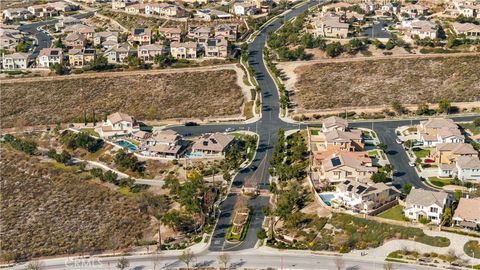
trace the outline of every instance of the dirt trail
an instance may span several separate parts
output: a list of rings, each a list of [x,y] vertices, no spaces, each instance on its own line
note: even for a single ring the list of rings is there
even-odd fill
[[[102,78],[121,77],[125,76],[146,75],[150,75],[170,73],[196,72],[200,72],[216,70],[236,70],[241,69],[236,66],[236,64],[228,64],[224,65],[209,66],[199,67],[184,68],[172,69],[145,70],[120,71],[118,72],[99,72],[89,73],[75,74],[63,76],[36,77],[22,78],[2,79],[1,84],[24,82],[54,81],[68,80],[72,79],[89,78]]]

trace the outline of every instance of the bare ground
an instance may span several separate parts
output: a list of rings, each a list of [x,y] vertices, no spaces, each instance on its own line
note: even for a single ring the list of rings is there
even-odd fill
[[[2,128],[22,125],[26,126],[48,124],[53,124],[57,122],[66,123],[83,119],[84,111],[91,116],[94,110],[98,120],[102,118],[104,114],[120,111],[130,114],[140,120],[156,120],[182,118],[237,117],[241,114],[245,96],[249,95],[248,87],[244,86],[242,80],[242,71],[232,65],[226,67],[216,68],[189,69],[169,71],[153,71],[139,72],[83,74],[78,76],[43,78],[31,78],[7,80],[2,80],[0,92],[0,119]]]
[[[480,54],[471,54],[469,55],[416,56],[390,58],[373,56],[374,60],[360,59],[344,59],[325,61],[317,61],[313,64],[305,63],[291,63],[279,65],[289,79],[286,83],[287,90],[294,89],[293,101],[298,105],[297,112],[314,111],[324,109],[390,105],[393,100],[397,100],[404,104],[417,104],[421,102],[436,103],[442,99],[447,99],[453,102],[474,102],[480,100]]]

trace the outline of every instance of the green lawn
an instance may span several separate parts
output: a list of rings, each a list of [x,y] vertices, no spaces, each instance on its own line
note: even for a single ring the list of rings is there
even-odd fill
[[[310,133],[311,131],[311,135],[319,135],[319,130],[311,130]]]
[[[441,187],[440,188],[444,186],[453,184],[453,180],[450,178],[443,178],[433,177],[429,177],[429,180],[431,184],[437,187]]]
[[[404,217],[402,212],[403,208],[402,206],[398,205],[397,205],[377,215],[377,216],[382,218],[400,221],[404,221]]]
[[[374,156],[378,157],[378,151],[376,150],[371,150],[367,152],[369,156]]]
[[[467,130],[467,129],[471,131],[475,135],[480,134],[480,126],[476,126],[472,123],[461,123],[460,125],[463,129]]]
[[[417,148],[413,148],[412,150],[416,157],[421,159],[429,156],[430,152],[431,151],[427,149]]]

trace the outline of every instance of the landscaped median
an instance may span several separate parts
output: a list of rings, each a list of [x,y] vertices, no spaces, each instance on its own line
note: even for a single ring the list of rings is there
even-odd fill
[[[243,241],[248,231],[249,224],[251,219],[251,212],[250,208],[246,207],[245,207],[235,211],[235,214],[232,220],[232,223],[226,234],[226,240],[231,241]]]

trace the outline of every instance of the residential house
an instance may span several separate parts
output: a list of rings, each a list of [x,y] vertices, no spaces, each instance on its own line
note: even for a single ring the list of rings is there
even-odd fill
[[[7,20],[21,20],[26,19],[32,14],[25,8],[11,8],[3,10],[2,14],[4,19]]]
[[[185,148],[181,141],[182,138],[179,134],[172,130],[162,130],[154,133],[145,140],[143,142],[141,148],[141,153],[149,156],[177,158],[181,156],[185,150]]]
[[[101,138],[110,138],[120,136],[126,136],[130,135],[135,132],[139,131],[139,125],[135,119],[127,114],[119,112],[117,112],[107,116],[107,120],[102,123],[101,127],[96,128],[95,131],[99,134]]]
[[[215,19],[221,19],[219,20],[225,19],[229,19],[233,18],[233,15],[222,11],[211,9],[200,9],[196,11],[195,16],[207,21],[211,21]]]
[[[124,60],[130,56],[134,55],[136,51],[132,51],[131,47],[129,44],[123,43],[122,44],[118,44],[106,50],[103,55],[107,58],[108,62],[113,64],[118,63],[124,63]]]
[[[30,6],[28,7],[28,11],[33,15],[37,17],[51,17],[56,16],[58,15],[58,11],[53,7],[48,4],[42,4],[40,5],[36,5]]]
[[[452,23],[452,28],[456,35],[464,35],[466,38],[471,39],[480,39],[480,25],[478,25],[471,23],[458,23],[456,22]]]
[[[96,50],[94,49],[90,49],[85,48],[81,49],[72,49],[68,51],[68,56],[70,67],[75,68],[80,68],[95,60],[96,56]]]
[[[209,27],[204,27],[190,26],[188,29],[188,31],[187,36],[190,38],[197,39],[195,40],[201,39],[205,40],[209,38],[211,34],[211,28]]]
[[[321,14],[316,18],[315,23],[315,34],[321,37],[342,38],[346,38],[349,33],[349,24],[347,23],[341,22],[341,17],[335,14],[331,13]]]
[[[112,9],[115,10],[123,10],[128,6],[136,4],[138,2],[135,0],[112,0],[111,5],[112,3]]]
[[[165,3],[150,3],[146,5],[145,12],[146,14],[157,15],[168,17],[184,17],[185,15],[185,10],[182,8],[176,5]]]
[[[197,58],[197,47],[198,47],[196,42],[172,42],[170,45],[170,52],[172,56],[173,57],[179,59],[193,59]]]
[[[452,219],[455,225],[458,226],[474,230],[480,230],[480,198],[474,198],[470,199],[466,198],[461,198],[456,209]]]
[[[238,26],[237,24],[222,24],[215,26],[214,32],[215,38],[222,38],[232,42],[236,41],[237,38]]]
[[[224,39],[209,38],[203,45],[205,56],[206,57],[210,58],[211,57],[217,57],[224,58],[228,57],[228,41]]]
[[[162,45],[154,44],[149,44],[147,45],[143,45],[138,48],[138,57],[146,62],[152,62],[154,59],[156,55],[160,55],[164,54],[164,48]]]
[[[233,5],[233,13],[238,16],[248,16],[255,15],[259,11],[256,4],[252,2],[235,2]]]
[[[346,180],[336,186],[335,195],[334,193],[335,198],[332,202],[353,211],[368,214],[387,204],[394,204],[398,199],[401,193],[394,187],[390,187],[383,183],[377,183],[370,185],[351,180]]]
[[[36,61],[38,67],[47,68],[54,64],[62,64],[63,62],[63,53],[62,49],[58,48],[45,48],[40,51]]]
[[[417,127],[417,131],[419,135],[419,139],[423,144],[425,146],[434,146],[439,143],[464,143],[465,139],[458,127],[452,119],[438,118],[431,118],[424,121],[420,121],[420,123]]]
[[[181,36],[182,30],[179,28],[167,28],[163,27],[165,28],[159,28],[158,30],[159,34],[160,34],[172,42],[180,42],[181,40]]]
[[[334,129],[330,131],[321,133],[313,139],[313,135],[311,139],[321,144],[321,148],[328,150],[332,149],[342,151],[361,151],[364,149],[364,145],[362,136],[362,132],[359,130],[343,131]]]
[[[409,14],[407,15],[411,18],[415,18],[426,14],[428,10],[429,9],[419,4],[409,4],[401,8],[401,13],[404,14]]]
[[[136,15],[139,14],[145,14],[146,12],[146,4],[141,3],[137,3],[135,4],[126,6],[125,8],[125,12]]]
[[[59,22],[55,23],[55,27],[56,31],[60,31],[60,30],[73,25],[80,24],[81,21],[78,19],[74,17],[65,17],[61,19],[60,18]]]
[[[134,28],[131,33],[128,37],[128,40],[131,44],[136,43],[141,45],[150,44],[151,44],[152,36],[151,29],[149,28]]]
[[[94,33],[94,35],[93,42],[94,46],[101,46],[108,49],[109,48],[118,44],[118,32],[110,32],[105,31],[103,32],[98,32]]]
[[[2,58],[2,69],[7,70],[25,69],[28,67],[29,63],[30,55],[26,53],[12,53],[14,54],[4,55]]]
[[[407,33],[411,38],[415,37],[415,36],[419,38],[419,39],[423,39],[428,38],[433,39],[437,38],[438,28],[438,26],[434,23],[429,21],[425,21],[417,20],[411,23]]]
[[[339,13],[348,9],[352,7],[353,5],[349,3],[343,2],[339,2],[337,3],[328,4],[323,6],[322,7],[322,12],[325,13],[329,11],[333,11],[337,13]]]
[[[66,2],[58,1],[59,2],[54,2],[47,4],[52,7],[58,12],[67,12],[74,11],[79,9],[79,7],[78,5],[74,5],[70,3]]]
[[[81,24],[74,24],[76,25],[67,26],[64,31],[66,33],[71,33],[80,34],[86,37],[88,41],[89,40],[93,40],[93,39],[95,32],[95,28],[93,27]]]
[[[417,189],[413,188],[405,200],[405,207],[403,211],[406,217],[412,220],[418,221],[422,218],[426,218],[435,224],[440,224],[444,210],[447,207],[451,204],[451,198],[449,194],[445,192],[430,191],[422,189]]]
[[[438,163],[449,164],[454,163],[457,159],[457,158],[462,156],[477,157],[479,153],[474,149],[472,145],[467,143],[438,143],[435,147],[431,152],[430,156]]]
[[[65,45],[70,48],[80,49],[84,48],[87,44],[87,41],[85,36],[81,34],[74,33],[70,33],[65,37],[64,42]]]
[[[480,182],[480,161],[478,156],[461,156],[456,159],[454,163],[446,164],[439,164],[438,169],[438,173],[439,177],[456,177],[460,180],[465,181],[475,181]]]
[[[322,124],[322,132],[329,132],[334,130],[345,131],[347,130],[348,126],[348,122],[346,119],[335,116],[333,116],[323,119]]]
[[[3,49],[11,52],[15,52],[16,50],[16,46],[21,42],[24,40],[24,36],[19,30],[13,29],[1,29],[0,27],[0,49]]]
[[[197,153],[205,155],[224,155],[228,149],[233,143],[235,139],[231,136],[223,133],[216,132],[218,133],[213,133],[205,134],[200,137],[196,140],[192,146],[191,151],[193,153]]]
[[[365,183],[369,182],[371,177],[378,169],[372,165],[372,160],[366,152],[359,152],[327,151],[314,154],[314,158],[313,169],[317,171],[320,179],[327,180],[331,183],[337,183],[346,180],[353,180]]]

